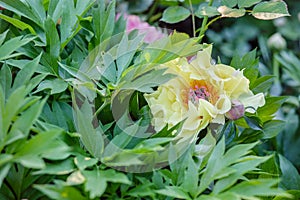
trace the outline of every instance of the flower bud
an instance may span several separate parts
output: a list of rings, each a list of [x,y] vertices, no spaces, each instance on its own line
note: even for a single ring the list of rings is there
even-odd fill
[[[280,33],[276,33],[274,34],[269,38],[267,43],[270,48],[276,49],[278,50],[285,49],[287,45],[286,40],[282,37]]]
[[[224,115],[229,119],[234,120],[241,118],[243,115],[244,117],[245,110],[244,106],[240,101],[236,100],[232,100],[232,105],[231,109]]]

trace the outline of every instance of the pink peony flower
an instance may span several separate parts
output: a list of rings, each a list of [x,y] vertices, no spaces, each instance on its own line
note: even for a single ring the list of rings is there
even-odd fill
[[[147,43],[151,43],[161,38],[166,36],[166,34],[161,31],[161,30],[150,25],[146,22],[142,21],[139,16],[135,15],[129,15],[125,14],[124,17],[127,20],[126,29],[127,32],[131,32],[133,30],[138,30],[139,32],[139,34],[145,34],[144,42]],[[117,20],[120,16],[120,14],[117,14]]]

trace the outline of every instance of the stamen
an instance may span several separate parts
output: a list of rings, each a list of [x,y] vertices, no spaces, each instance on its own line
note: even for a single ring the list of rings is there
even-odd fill
[[[199,99],[203,99],[207,101],[210,101],[210,93],[208,92],[206,87],[204,86],[199,87],[198,85],[195,85],[194,88],[190,88],[189,93],[189,100],[196,105],[198,104],[199,100]]]

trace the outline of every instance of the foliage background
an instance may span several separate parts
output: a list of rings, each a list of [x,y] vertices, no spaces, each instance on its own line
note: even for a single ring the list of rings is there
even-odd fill
[[[218,141],[208,132],[201,143],[195,144],[178,160],[168,167],[152,172],[136,174],[123,172],[107,167],[98,156],[103,149],[99,131],[109,134],[118,141],[123,141],[125,135],[113,124],[106,100],[117,87],[132,87],[127,84],[132,76],[138,76],[146,72],[150,74],[147,80],[154,87],[171,77],[159,77],[160,71],[153,73],[142,65],[123,79],[111,80],[109,74],[103,77],[96,89],[98,95],[96,106],[101,108],[99,118],[101,123],[96,131],[90,122],[94,119],[85,115],[81,118],[79,109],[77,123],[73,119],[72,97],[76,88],[85,82],[86,77],[78,72],[84,59],[99,44],[110,53],[114,52],[114,45],[122,40],[117,37],[108,44],[103,41],[125,30],[125,22],[121,19],[115,24],[110,22],[115,20],[115,3],[107,4],[103,1],[98,1],[98,7],[93,5],[94,1],[72,1],[62,0],[40,1],[0,0],[0,6],[6,8],[0,12],[0,59],[1,63],[0,80],[1,84],[0,91],[0,142],[0,199],[95,199],[100,198],[117,199],[253,199],[257,197],[267,199],[284,199],[288,197],[283,190],[293,194],[296,200],[299,196],[300,183],[299,134],[299,88],[300,84],[299,13],[300,2],[286,0],[291,16],[282,21],[260,21],[249,16],[238,19],[222,19],[211,25],[202,41],[214,44],[213,57],[237,68],[247,67],[249,74],[260,71],[260,77],[251,77],[252,90],[265,92],[268,97],[267,106],[258,112],[258,116],[247,115],[243,120],[227,123]],[[139,1],[116,1],[116,9],[139,15],[151,24],[181,30],[180,28],[192,30],[192,20],[188,19],[181,23],[169,24],[158,21],[168,7],[179,5],[190,9],[190,1],[160,1],[143,0]],[[195,41],[179,34],[166,42],[170,49],[183,48],[182,57],[194,52],[200,48]],[[132,104],[136,109],[134,114],[142,119],[143,123],[149,123],[148,112],[140,94],[150,88],[145,85],[138,91]],[[147,53],[147,47],[136,45],[133,41],[140,40],[136,34],[128,35],[128,46],[123,51],[131,50],[130,61],[137,52],[142,50]],[[148,148],[142,149],[139,141],[133,141],[138,145],[132,150],[151,151],[157,147],[164,148],[164,142],[150,143],[156,138],[151,138],[143,143]],[[286,46],[276,47],[268,42],[271,36],[276,32],[280,33],[286,42]],[[135,159],[131,160],[123,154],[119,157],[134,165]],[[206,153],[198,149],[203,143],[210,150]],[[189,42],[191,49],[173,41]],[[203,0],[192,1],[195,10]],[[199,27],[203,19],[196,19],[195,24]],[[90,112],[89,108],[83,106],[85,114]],[[116,72],[122,74],[124,69],[119,68]],[[131,62],[125,66],[131,70]],[[158,52],[155,56],[159,57],[163,52]],[[165,131],[164,135],[169,135],[171,131]],[[80,80],[78,84],[74,79]]]

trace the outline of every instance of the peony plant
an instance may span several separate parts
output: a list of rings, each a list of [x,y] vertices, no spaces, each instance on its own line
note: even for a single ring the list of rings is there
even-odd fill
[[[274,117],[286,97],[272,97],[269,92],[273,76],[260,73],[255,50],[244,55],[235,55],[230,62],[214,62],[212,53],[218,46],[201,43],[207,31],[215,21],[232,17],[237,18],[249,14],[258,19],[272,19],[289,15],[284,1],[243,0],[201,1],[164,1],[42,0],[0,0],[0,194],[0,199],[33,199],[85,200],[94,199],[194,199],[203,200],[282,199],[299,197],[300,178],[296,170],[285,157],[264,147],[284,128],[285,122]],[[182,22],[188,18],[192,19],[192,35],[173,31],[169,36],[156,27],[158,19],[170,24]],[[125,5],[127,15],[118,16],[117,9]],[[197,18],[203,23],[200,27],[197,23]],[[292,181],[286,180],[292,176]]]
[[[250,81],[243,75],[243,71],[234,69],[235,68],[222,64],[212,64],[211,54],[212,46],[210,45],[198,53],[190,62],[185,58],[176,59],[160,66],[166,68],[166,73],[171,73],[176,74],[176,78],[171,80],[166,83],[159,86],[157,91],[151,94],[146,94],[145,97],[149,105],[153,117],[152,122],[157,132],[167,125],[169,128],[177,124],[183,120],[185,121],[181,130],[180,136],[189,136],[194,135],[196,138],[198,132],[204,129],[211,123],[215,123],[224,125],[225,121],[225,116],[229,119],[237,119],[243,116],[245,112],[254,113],[258,107],[262,107],[265,103],[264,94],[262,93],[254,94],[249,88]]]

